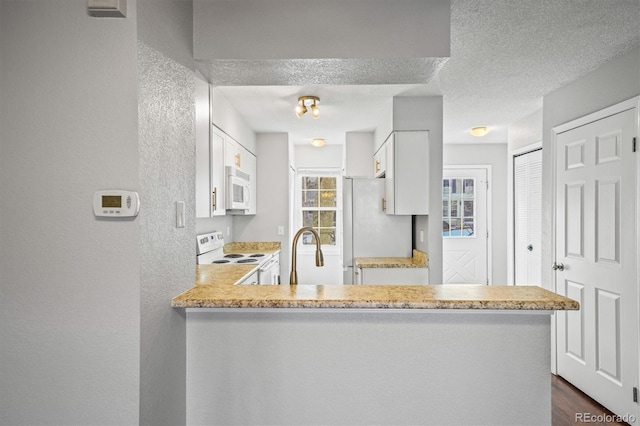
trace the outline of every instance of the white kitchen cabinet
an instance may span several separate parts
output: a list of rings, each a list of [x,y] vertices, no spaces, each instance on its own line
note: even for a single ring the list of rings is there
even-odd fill
[[[356,284],[365,285],[425,285],[429,284],[428,275],[428,268],[366,268],[358,267],[357,270]]]
[[[196,118],[195,134],[196,138],[196,217],[200,218],[221,215],[225,215],[224,200],[224,159],[223,155],[224,145],[224,135],[210,126],[211,119],[210,114],[210,85],[202,78],[198,76],[195,80]]]
[[[212,195],[211,212],[211,216],[221,216],[226,214],[225,206],[226,202],[225,193],[226,195],[224,159],[225,137],[224,133],[214,126],[211,126],[211,133],[212,137],[211,142],[211,157],[210,161],[211,167],[211,191]]]
[[[385,190],[384,206],[387,214],[404,215],[427,215],[429,211],[429,162],[428,131],[393,131],[383,145],[386,153]]]
[[[374,155],[373,161],[373,165],[374,177],[378,178],[379,177],[384,177],[386,170],[387,157],[386,152],[386,148],[383,144]]]
[[[226,135],[225,140],[225,152],[224,156],[225,160],[224,165],[237,168],[250,176],[249,185],[250,189],[249,208],[245,214],[256,214],[257,210],[257,160],[256,156],[232,138]]]
[[[241,145],[237,142],[231,138],[227,136],[225,143],[225,158],[224,165],[236,168],[242,170],[242,159]]]

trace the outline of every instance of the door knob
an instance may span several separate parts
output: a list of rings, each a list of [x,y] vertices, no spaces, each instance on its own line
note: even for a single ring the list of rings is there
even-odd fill
[[[555,270],[563,271],[564,269],[564,265],[561,263],[557,264],[559,263],[554,262],[552,268],[555,272]]]
[[[527,247],[527,250],[531,252],[533,249],[533,247],[530,243]]]

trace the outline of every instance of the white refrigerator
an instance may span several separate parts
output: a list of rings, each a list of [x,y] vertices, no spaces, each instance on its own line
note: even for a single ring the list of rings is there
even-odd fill
[[[343,269],[344,273],[343,284],[354,284],[354,257],[412,257],[412,219],[410,215],[387,215],[383,210],[383,199],[385,195],[385,179],[361,178],[354,178],[346,177],[343,182]]]

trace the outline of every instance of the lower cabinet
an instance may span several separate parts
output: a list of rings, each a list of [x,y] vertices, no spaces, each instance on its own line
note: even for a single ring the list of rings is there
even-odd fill
[[[356,284],[365,285],[425,285],[429,284],[428,275],[428,268],[364,268],[358,267],[356,271]]]

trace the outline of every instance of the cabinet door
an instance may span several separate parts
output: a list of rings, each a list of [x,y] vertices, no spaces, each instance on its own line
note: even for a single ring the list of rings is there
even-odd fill
[[[386,214],[395,214],[395,156],[394,150],[395,142],[394,134],[392,134],[385,143],[383,147],[385,150],[386,161],[385,184],[385,199],[384,206]]]
[[[195,78],[195,109],[196,163],[196,218],[210,217],[211,213],[210,161],[210,131],[209,124],[210,120],[209,87],[209,83],[198,77]]]
[[[374,155],[374,160],[373,158],[374,164],[373,163],[374,170],[374,177],[378,178],[385,175],[386,169],[386,148],[384,144],[383,144]]]
[[[429,184],[429,166],[428,131],[407,131],[396,134],[395,157],[396,164],[402,164],[402,170],[396,170],[395,195],[395,214],[424,215],[429,214],[428,202],[430,189]]]
[[[429,215],[429,155],[428,131],[396,131],[387,143],[388,147],[387,154],[386,190],[387,206],[386,212],[390,214],[405,215]]]
[[[233,139],[227,135],[225,138],[225,166],[231,166],[241,170],[245,172],[243,165],[247,151],[237,142]]]
[[[211,216],[221,216],[226,214],[225,206],[226,202],[225,171],[224,155],[225,147],[225,135],[219,130],[212,126],[212,138],[210,163],[211,167],[211,194],[212,198],[211,207]]]

